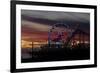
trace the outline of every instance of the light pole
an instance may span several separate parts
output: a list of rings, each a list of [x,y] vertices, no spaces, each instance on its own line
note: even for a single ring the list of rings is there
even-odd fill
[[[48,35],[48,46],[51,47],[51,33],[54,28],[54,26],[51,26],[53,27],[49,30]]]

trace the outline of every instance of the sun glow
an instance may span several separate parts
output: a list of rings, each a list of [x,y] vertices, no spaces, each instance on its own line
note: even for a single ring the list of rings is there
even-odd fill
[[[48,42],[46,40],[34,41],[31,42],[23,40],[21,42],[21,48],[25,48],[29,49],[33,47],[34,48],[38,48],[42,46],[43,45],[47,44]]]
[[[27,42],[29,41],[22,40],[21,43],[21,47],[24,48],[31,48],[32,46],[31,47],[32,42]]]

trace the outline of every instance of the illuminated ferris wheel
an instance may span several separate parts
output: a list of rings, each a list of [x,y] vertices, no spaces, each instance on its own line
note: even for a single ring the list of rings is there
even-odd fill
[[[57,42],[55,44],[59,46],[61,45],[62,38],[63,34],[63,32],[67,32],[68,33],[67,37],[71,37],[71,36],[73,33],[78,27],[76,26],[77,27],[72,30],[72,28],[70,27],[71,26],[64,23],[57,23],[53,25],[52,24],[52,28],[51,26],[48,32],[48,46],[51,47],[52,41],[52,34],[54,30],[58,27],[64,27],[65,29],[66,30],[57,31],[57,36],[53,41]]]

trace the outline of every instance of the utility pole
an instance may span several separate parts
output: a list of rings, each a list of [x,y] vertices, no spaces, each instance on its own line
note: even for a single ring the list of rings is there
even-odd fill
[[[32,59],[33,57],[33,40],[32,42]]]
[[[49,30],[48,35],[48,45],[50,48],[50,41],[51,37],[49,36],[51,36],[51,32]]]

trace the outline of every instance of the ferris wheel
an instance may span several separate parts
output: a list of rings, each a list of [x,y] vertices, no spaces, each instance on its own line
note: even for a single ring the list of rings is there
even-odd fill
[[[62,30],[60,31],[56,31],[58,32],[57,37],[57,38],[53,40],[56,41],[56,43],[60,45],[61,44],[60,40],[62,40],[63,32],[67,32],[69,34],[67,36],[68,38],[72,36],[73,32],[79,27],[78,23],[77,26],[76,25],[74,29],[73,30],[69,24],[66,24],[61,22],[59,23],[53,24],[50,28],[48,32],[48,46],[51,47],[52,42],[51,44],[52,40],[52,36],[53,30],[54,30],[58,27],[63,27],[67,30],[66,31]],[[68,42],[68,41],[67,40],[67,42]]]

